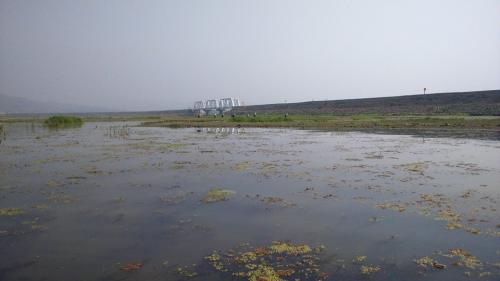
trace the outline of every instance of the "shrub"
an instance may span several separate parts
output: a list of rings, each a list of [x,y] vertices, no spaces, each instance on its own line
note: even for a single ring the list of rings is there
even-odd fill
[[[72,116],[52,116],[45,120],[44,124],[49,127],[54,128],[73,127],[77,127],[82,125],[83,124],[83,120],[81,118]]]

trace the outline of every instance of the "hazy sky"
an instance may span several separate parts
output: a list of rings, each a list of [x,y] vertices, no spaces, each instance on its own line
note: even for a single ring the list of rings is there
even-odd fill
[[[275,0],[206,0],[150,1],[62,0],[48,1],[0,0],[0,93],[46,101],[56,101],[86,105],[97,105],[119,110],[165,109],[190,107],[196,99],[238,97],[248,104],[368,97],[420,93],[425,86],[432,92],[500,89],[500,0],[377,0],[313,1]]]

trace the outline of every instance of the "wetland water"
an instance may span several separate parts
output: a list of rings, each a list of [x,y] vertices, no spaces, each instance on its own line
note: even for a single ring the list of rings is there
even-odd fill
[[[208,130],[125,127],[123,123],[86,123],[83,127],[63,130],[48,130],[36,125],[18,123],[6,125],[4,139],[0,148],[0,280],[313,280],[500,280],[500,141],[493,139],[478,139],[452,136],[427,138],[402,134],[375,134],[356,132],[325,132],[285,129]],[[207,193],[215,188],[216,197],[208,198]]]

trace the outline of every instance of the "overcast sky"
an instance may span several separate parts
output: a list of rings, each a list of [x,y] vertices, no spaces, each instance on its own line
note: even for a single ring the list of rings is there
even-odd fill
[[[500,89],[500,0],[376,0],[324,0],[303,1],[285,0],[188,0],[168,1],[90,0],[46,1],[0,0],[0,93],[44,101],[55,101],[85,105],[96,105],[118,110],[146,110],[190,107],[195,100],[211,98],[237,97],[249,104],[370,97],[421,93],[424,86],[433,92]]]

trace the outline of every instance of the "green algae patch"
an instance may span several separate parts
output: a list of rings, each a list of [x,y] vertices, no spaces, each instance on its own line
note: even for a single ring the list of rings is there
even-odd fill
[[[362,263],[360,262],[365,262],[367,258],[367,256],[356,256],[353,261],[353,262]]]
[[[362,265],[364,266],[361,266],[360,270],[363,275],[371,275],[371,274],[379,272],[381,269],[380,267],[376,266],[368,266]]]
[[[417,265],[424,268],[428,267],[432,267],[438,269],[445,269],[446,267],[446,265],[439,263],[433,259],[429,257],[426,256],[415,260],[414,260]]]
[[[406,211],[406,206],[398,203],[382,203],[380,204],[379,204],[374,205],[378,208],[383,210],[388,209],[400,212],[402,212]]]
[[[258,255],[257,253],[253,251],[248,251],[250,252],[246,252],[238,256],[234,259],[236,263],[243,264],[247,264],[251,262],[253,262],[258,259]]]
[[[310,246],[303,244],[296,244],[281,242],[273,242],[270,246],[264,246],[252,247],[246,243],[239,246],[224,253],[215,252],[210,255],[205,257],[205,261],[210,265],[213,270],[219,273],[222,278],[219,280],[234,280],[235,276],[237,280],[260,281],[283,281],[287,280],[318,281],[322,281],[327,279],[328,275],[320,270],[321,251],[314,251]]]
[[[265,197],[260,200],[263,202],[267,205],[273,206],[288,207],[293,207],[297,205],[295,204],[287,201],[282,198],[278,197]]]
[[[0,208],[0,216],[15,216],[24,214],[24,211],[22,209],[18,208]]]
[[[444,256],[451,259],[455,258],[456,260],[454,263],[455,265],[468,268],[471,269],[481,268],[483,265],[480,260],[463,249],[457,248],[453,248],[455,249],[450,249],[447,254],[443,254],[443,257]]]
[[[242,172],[246,171],[249,167],[250,166],[250,162],[246,161],[244,162],[237,163],[231,167],[233,171]]]
[[[187,266],[183,266],[185,267],[178,267],[177,270],[177,274],[181,276],[181,277],[188,278],[192,278],[197,276],[198,274],[197,272],[193,271],[193,269]]]
[[[413,260],[421,268],[432,268],[440,270],[444,270],[448,268],[448,266],[460,267],[468,269],[469,271],[464,272],[466,276],[470,276],[474,271],[479,275],[485,271],[483,270],[492,269],[499,266],[494,263],[484,263],[475,256],[463,249],[459,248],[453,248],[444,253],[439,251],[436,253],[442,261],[443,257],[448,259],[448,263],[440,263],[434,258],[426,256]]]
[[[258,265],[256,269],[252,270],[247,273],[248,279],[250,281],[283,281],[285,280],[281,279],[278,273],[272,267],[263,265]]]
[[[311,252],[313,250],[307,245],[295,245],[286,243],[278,242],[273,242],[273,244],[270,248],[270,250],[274,253],[281,254],[294,255],[294,256],[306,254]]]
[[[396,165],[395,168],[400,168],[408,172],[423,174],[428,168],[428,163],[418,162],[416,163],[411,163],[400,165]]]
[[[252,116],[238,115],[231,118],[215,118],[211,116],[200,117],[174,116],[165,117],[158,120],[149,121],[141,123],[141,126],[152,127],[184,128],[189,127],[198,128],[202,127],[209,128],[247,127],[280,128],[312,128],[316,129],[320,128],[343,129],[364,129],[423,128],[428,129],[430,128],[441,129],[445,126],[447,130],[454,129],[469,129],[473,128],[484,129],[495,129],[499,126],[500,120],[499,116],[490,116],[486,117],[478,116],[464,116],[460,114],[454,115],[435,115],[415,116],[411,114],[401,115],[367,114],[351,114],[347,115],[343,114],[339,115],[331,114],[306,114],[302,113],[285,116],[285,112],[266,114],[260,114],[257,116]]]
[[[202,200],[203,203],[213,203],[228,200],[231,196],[235,194],[235,192],[231,190],[217,188],[213,188],[215,189],[212,189],[206,194]]]
[[[180,191],[178,192],[162,196],[160,196],[160,201],[169,205],[175,205],[183,202],[191,195],[195,193],[191,191]]]

